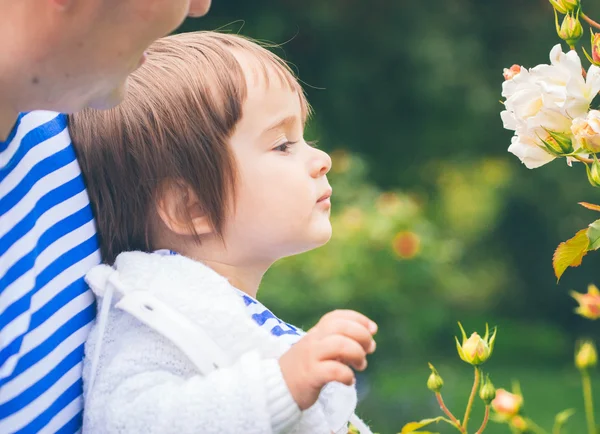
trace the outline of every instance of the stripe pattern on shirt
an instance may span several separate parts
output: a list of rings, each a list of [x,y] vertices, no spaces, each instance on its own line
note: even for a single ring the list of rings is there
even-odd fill
[[[247,310],[254,321],[261,327],[269,331],[272,335],[276,336],[290,345],[294,344],[303,336],[304,332],[294,326],[283,321],[277,317],[259,301],[240,291]]]
[[[9,139],[0,145],[0,433],[76,432],[80,429],[82,416],[82,369],[83,347],[95,310],[93,295],[83,280],[85,273],[100,261],[95,225],[84,183],[67,128],[67,116],[51,112],[32,112],[20,115]]]

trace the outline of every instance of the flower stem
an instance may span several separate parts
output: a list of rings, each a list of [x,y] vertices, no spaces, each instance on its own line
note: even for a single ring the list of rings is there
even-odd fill
[[[552,429],[552,434],[560,434],[563,424],[559,423],[555,421],[555,423]]]
[[[477,431],[476,434],[482,434],[488,422],[489,418],[490,409],[490,405],[486,405],[485,409],[485,413],[483,421],[480,427]]]
[[[448,416],[455,425],[458,430],[463,433],[467,433],[466,432],[462,427],[460,423],[448,408],[446,407],[440,392],[436,392],[435,395],[442,411]]]
[[[588,24],[599,29],[600,29],[600,23],[597,22],[593,20],[586,15],[582,12],[581,11],[580,15]]]
[[[596,434],[596,428],[594,416],[593,400],[592,391],[592,387],[590,378],[589,373],[585,370],[581,370],[582,377],[584,401],[588,430],[589,434]]]
[[[462,426],[466,432],[469,417],[473,404],[475,396],[477,392],[480,382],[480,369],[477,365],[474,368],[474,381],[470,396],[468,401]]]
[[[579,161],[584,163],[588,163],[590,164],[594,163],[594,160],[589,158],[582,157],[578,155],[573,155],[573,158]]]

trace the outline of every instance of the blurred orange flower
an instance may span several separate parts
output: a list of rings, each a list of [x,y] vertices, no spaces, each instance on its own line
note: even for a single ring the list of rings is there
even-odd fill
[[[575,312],[585,318],[594,320],[600,318],[600,291],[595,285],[591,284],[588,287],[588,292],[584,294],[573,291],[569,294],[579,303],[579,307],[575,308]]]
[[[419,253],[420,249],[420,238],[415,233],[408,231],[403,231],[396,234],[392,242],[392,246],[395,253],[399,258],[404,259],[412,259]]]
[[[517,394],[511,393],[504,389],[497,389],[495,398],[492,402],[492,407],[497,414],[510,417],[517,415],[522,407],[523,401],[523,397]]]

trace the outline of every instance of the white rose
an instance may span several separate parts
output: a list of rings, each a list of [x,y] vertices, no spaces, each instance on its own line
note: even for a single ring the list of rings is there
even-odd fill
[[[592,152],[600,152],[600,111],[596,110],[590,110],[586,116],[575,119],[572,124],[571,130],[580,146]]]
[[[525,135],[516,135],[512,137],[511,144],[507,150],[519,158],[527,168],[532,169],[537,168],[552,161],[555,157],[538,144],[539,140]]]
[[[589,108],[590,103],[600,90],[600,68],[592,64],[584,78],[580,59],[576,51],[572,50],[564,54],[561,47],[558,43],[550,52],[551,65],[539,65],[532,69],[531,72],[547,97],[561,109],[561,113],[572,119],[585,115]]]
[[[574,50],[564,54],[559,44],[550,51],[551,65],[539,65],[529,70],[522,68],[518,74],[503,83],[502,95],[506,98],[505,109],[501,114],[504,127],[516,132],[508,151],[518,156],[528,168],[536,168],[551,161],[556,157],[545,150],[543,140],[549,141],[548,130],[571,136],[572,119],[585,115],[593,98],[600,89],[600,68],[593,66],[588,71],[587,80],[583,78],[580,59]]]

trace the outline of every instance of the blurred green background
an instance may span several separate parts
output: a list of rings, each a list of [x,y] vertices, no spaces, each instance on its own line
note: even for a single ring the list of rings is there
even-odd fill
[[[579,377],[572,367],[574,341],[580,336],[597,337],[598,326],[573,315],[574,301],[566,294],[570,288],[582,291],[599,276],[599,255],[589,254],[581,268],[567,271],[558,286],[551,267],[553,248],[598,217],[577,205],[579,201],[599,202],[599,192],[588,185],[582,166],[570,168],[562,160],[530,172],[507,150],[511,135],[500,123],[502,69],[516,63],[529,67],[548,62],[548,52],[557,42],[552,9],[547,0],[415,0],[216,0],[207,18],[186,21],[183,30],[220,29],[283,45],[275,51],[294,65],[316,112],[308,128],[307,139],[319,139],[319,146],[332,154],[334,165],[330,178],[334,189],[332,218],[335,236],[326,247],[280,262],[269,273],[258,296],[283,319],[309,329],[323,313],[339,307],[357,309],[379,322],[378,349],[358,382],[361,400],[358,412],[380,433],[396,433],[408,421],[441,414],[432,395],[425,387],[428,360],[436,365],[446,383],[444,394],[447,405],[461,418],[472,379],[470,368],[457,358],[453,336],[459,333],[456,321],[462,321],[468,333],[484,330],[486,321],[499,328],[495,354],[485,367],[497,387],[509,387],[512,379],[521,380],[527,414],[550,431],[554,413],[574,406],[578,411],[566,430],[572,434],[585,432]],[[600,19],[600,2],[582,1],[587,14]],[[507,427],[492,424],[486,433],[507,433]],[[478,426],[482,413],[475,411],[471,425]],[[434,430],[450,432],[445,425]]]

